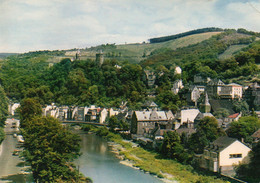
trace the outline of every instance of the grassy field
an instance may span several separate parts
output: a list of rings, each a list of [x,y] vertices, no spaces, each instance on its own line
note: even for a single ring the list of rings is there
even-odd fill
[[[223,60],[226,59],[231,58],[229,57],[233,56],[234,53],[241,50],[242,49],[248,46],[247,44],[242,44],[240,45],[231,45],[227,50],[226,48],[225,52],[219,55],[219,59]]]
[[[149,55],[153,50],[162,48],[166,48],[175,49],[179,48],[198,43],[210,38],[211,37],[220,33],[221,32],[207,32],[209,33],[204,33],[192,35],[177,39],[165,42],[160,43],[156,43],[150,44],[151,43],[135,44],[117,45],[117,50],[122,52],[122,55],[126,56],[127,57],[131,57],[135,56],[138,60],[139,62],[142,58],[143,60],[143,54]],[[124,51],[127,54],[125,55],[124,55]]]

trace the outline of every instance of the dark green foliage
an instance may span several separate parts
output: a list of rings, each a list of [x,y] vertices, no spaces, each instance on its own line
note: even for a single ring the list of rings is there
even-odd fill
[[[155,67],[162,64],[166,66],[170,64],[173,65],[177,65],[181,66],[186,75],[185,79],[189,81],[193,80],[194,75],[201,75],[201,76],[214,78],[217,77],[224,79],[228,79],[241,76],[246,76],[256,74],[259,70],[255,64],[259,62],[259,49],[260,41],[252,42],[256,39],[253,37],[248,35],[238,34],[234,31],[226,31],[218,35],[213,36],[209,39],[199,43],[185,47],[174,50],[164,49],[156,50],[152,52],[150,57],[140,63],[144,66],[151,66]],[[225,51],[228,47],[232,45],[243,44],[249,44],[252,43],[244,52],[238,53],[233,59],[233,57],[227,60],[219,60],[218,56]]]
[[[224,118],[230,115],[229,110],[228,110],[224,108],[219,108],[214,112],[213,116],[214,115],[217,119]]]
[[[5,123],[8,113],[8,105],[7,98],[4,91],[2,87],[0,85],[0,144],[1,144],[5,137],[5,133],[3,127]]]
[[[241,28],[237,29],[237,32],[240,33],[241,33],[255,36],[260,37],[260,33],[258,32],[249,31],[245,29]]]
[[[233,106],[233,110],[236,112],[240,113],[241,111],[244,115],[245,114],[249,112],[249,106],[245,100],[233,100],[232,102]]]
[[[244,116],[246,117],[242,117],[237,121],[232,122],[230,127],[227,131],[228,136],[239,139],[240,141],[242,138],[246,141],[250,140],[249,138],[256,130],[260,128],[260,121],[257,117],[251,116]]]
[[[103,136],[107,136],[109,134],[109,130],[105,127],[101,127],[97,129],[96,134],[97,135],[103,137]]]
[[[26,123],[26,121],[30,121],[33,117],[37,116],[41,116],[42,112],[42,108],[39,102],[36,100],[32,98],[27,98],[21,101],[21,105],[19,110],[19,114],[21,122],[21,127],[25,127]]]
[[[0,144],[1,144],[5,137],[5,133],[3,128],[1,126],[0,129]]]
[[[79,178],[79,175],[73,164],[69,163],[74,159],[79,156],[80,147],[79,144],[80,137],[70,132],[62,126],[58,120],[51,117],[42,117],[36,116],[26,121],[26,127],[22,130],[25,141],[24,145],[25,149],[24,153],[23,153],[26,159],[30,164],[32,168],[33,176],[36,181],[43,182],[57,182],[58,180],[65,181],[73,182]]]
[[[156,43],[163,42],[167,41],[172,40],[183,37],[190,35],[202,33],[207,32],[214,32],[223,31],[223,29],[219,28],[212,27],[210,28],[206,28],[198,29],[182,33],[174,35],[162,37],[156,38],[152,38],[149,40],[151,44],[152,43]]]
[[[161,105],[164,110],[173,110],[171,111],[176,112],[179,108],[181,105],[182,104],[178,95],[174,95],[170,90],[162,90],[156,97],[156,102]]]
[[[181,139],[179,135],[175,132],[170,131],[164,134],[164,138],[163,143],[160,150],[162,154],[168,158],[176,159],[177,160],[181,162],[186,163],[190,161],[191,160],[191,156],[186,152],[182,144],[181,143]]]
[[[250,159],[250,163],[248,164],[240,164],[236,169],[237,176],[241,179],[246,181],[254,183],[258,183],[260,180],[260,141],[251,149],[253,150],[249,153]]]
[[[1,83],[5,90],[7,96],[14,101],[18,101],[24,98],[25,97],[25,93],[27,93],[28,88],[37,88],[41,86],[44,82],[42,76],[48,67],[48,64],[45,62],[46,58],[44,57],[36,57],[38,58],[21,55],[17,55],[19,56],[14,56],[10,57],[3,63],[1,68],[0,77]]]
[[[214,141],[215,140],[219,137],[225,135],[225,133],[222,129],[218,127],[218,123],[216,119],[213,117],[205,117],[199,121],[197,128],[196,133],[192,134],[190,138],[189,139],[189,149],[195,152],[196,153],[202,153],[204,149],[205,146],[209,145],[209,143]]]
[[[2,87],[0,85],[0,127],[1,127],[5,124],[6,118],[8,114],[8,103],[7,98],[4,91]]]
[[[129,130],[129,126],[128,123],[122,120],[118,120],[116,116],[111,116],[113,117],[110,117],[108,121],[108,125],[110,129],[110,131],[114,132],[115,130],[115,128],[117,128],[121,130]]]

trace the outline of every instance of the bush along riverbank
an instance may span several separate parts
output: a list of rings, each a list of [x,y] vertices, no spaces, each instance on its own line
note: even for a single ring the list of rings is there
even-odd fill
[[[184,165],[174,160],[170,159],[166,159],[161,156],[158,152],[153,151],[144,149],[137,144],[132,142],[133,141],[125,140],[118,134],[112,133],[105,127],[98,128],[91,126],[87,125],[83,125],[82,129],[86,131],[91,132],[108,140],[111,141],[110,144],[112,146],[112,150],[121,161],[121,163],[131,167],[140,169],[142,171],[155,175],[160,178],[165,182],[182,182],[186,183],[190,182],[203,183],[201,182],[210,183],[210,182],[219,183],[226,182],[225,180],[219,179],[215,176],[202,175],[195,170],[192,166],[188,165]]]

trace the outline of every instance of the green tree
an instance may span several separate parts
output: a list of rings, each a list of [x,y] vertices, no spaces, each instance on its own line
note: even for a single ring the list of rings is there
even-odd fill
[[[192,134],[189,140],[189,148],[193,151],[197,153],[202,153],[204,149],[204,147],[208,145],[211,142],[215,140],[219,137],[225,135],[225,133],[222,129],[218,127],[218,123],[216,119],[213,117],[205,117],[199,121],[197,128],[196,133]]]
[[[240,141],[242,138],[246,141],[250,141],[250,137],[256,130],[260,128],[260,121],[257,117],[251,116],[244,116],[246,117],[242,117],[237,121],[232,122],[230,127],[227,131],[228,136],[239,139]]]
[[[5,137],[5,133],[2,127],[0,127],[0,144],[1,144]]]
[[[249,154],[250,160],[249,164],[240,164],[236,169],[237,176],[241,179],[246,181],[254,183],[258,183],[260,180],[260,141],[254,146],[253,146],[252,150]]]
[[[224,108],[220,108],[216,110],[213,115],[217,118],[224,118],[230,115],[229,111],[226,109]]]
[[[0,85],[0,126],[1,128],[4,124],[6,120],[8,113],[8,105],[7,98],[4,91],[2,87]]]
[[[42,109],[40,103],[36,100],[32,98],[27,98],[21,101],[21,105],[19,110],[19,114],[21,122],[21,127],[25,127],[27,122],[28,121],[34,117],[36,116],[40,116],[42,113]]]
[[[249,112],[249,106],[245,100],[233,100],[233,108],[235,112],[242,112],[244,114]]]
[[[118,128],[119,122],[116,116],[112,116],[109,118],[108,125],[110,127],[110,131],[114,131],[114,130],[117,126]]]
[[[37,116],[30,118],[22,132],[25,140],[24,146],[25,148],[24,155],[26,159],[31,165],[34,179],[40,182],[56,182],[59,180],[73,182],[79,178],[78,172],[75,168],[71,161],[79,156],[80,147],[79,143],[80,139],[78,135],[72,133],[63,127],[59,121],[51,117],[44,117]]]
[[[189,161],[191,158],[184,149],[184,148],[181,143],[181,139],[179,135],[174,131],[175,132],[169,131],[165,133],[164,134],[164,138],[163,143],[160,150],[162,154],[168,158],[176,159],[177,160],[185,163]]]

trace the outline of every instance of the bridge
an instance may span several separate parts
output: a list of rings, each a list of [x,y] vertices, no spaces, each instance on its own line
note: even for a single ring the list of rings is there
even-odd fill
[[[98,126],[107,126],[107,124],[103,124],[94,122],[83,121],[71,120],[61,120],[62,124],[86,124]]]

